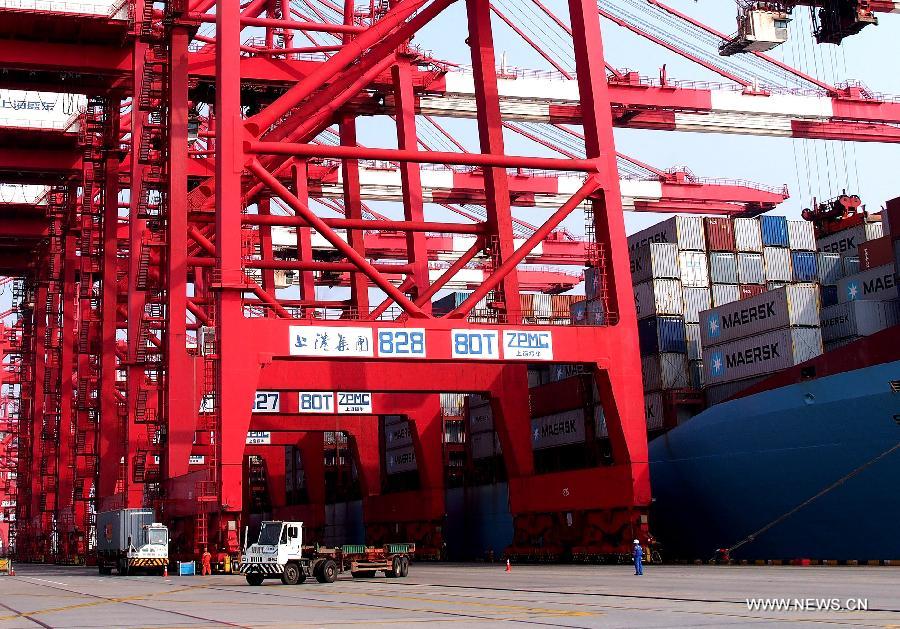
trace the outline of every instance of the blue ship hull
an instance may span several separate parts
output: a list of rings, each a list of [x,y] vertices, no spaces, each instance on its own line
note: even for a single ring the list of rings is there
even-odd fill
[[[900,447],[879,460],[879,456],[900,444],[900,393],[892,392],[891,381],[900,380],[900,362],[896,360],[777,388],[718,404],[650,443],[649,453],[654,501],[651,528],[661,541],[667,557],[711,559],[717,549],[731,547],[866,464],[870,465],[741,547],[732,556],[736,559],[809,559],[862,560],[900,559],[900,537],[896,528],[900,518]]]

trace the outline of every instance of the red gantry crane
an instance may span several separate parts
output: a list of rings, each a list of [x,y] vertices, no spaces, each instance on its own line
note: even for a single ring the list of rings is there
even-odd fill
[[[0,270],[7,279],[13,316],[4,316],[4,413],[0,487],[20,560],[66,563],[91,562],[97,511],[152,506],[171,529],[183,555],[208,546],[234,554],[251,513],[263,509],[324,528],[325,478],[349,478],[361,500],[368,542],[412,541],[434,557],[442,553],[448,460],[467,467],[450,426],[476,407],[495,437],[488,444],[507,483],[516,536],[512,551],[532,558],[591,557],[627,552],[633,537],[646,538],[650,495],[641,379],[623,210],[754,216],[786,200],[787,188],[697,177],[685,168],[663,170],[616,151],[613,127],[872,142],[900,141],[900,102],[853,83],[831,85],[764,55],[768,43],[745,28],[731,38],[656,0],[567,0],[567,21],[539,0],[455,0],[465,8],[466,58],[446,59],[425,49],[452,0],[130,0],[65,3],[0,3],[0,191],[19,191],[0,198]],[[575,400],[592,415],[585,429],[589,452],[575,469],[535,465],[530,404],[553,413],[557,400]],[[675,81],[662,67],[649,77],[616,67],[604,50],[600,21],[631,32],[721,78],[719,82]],[[899,6],[891,1],[827,0],[814,5],[818,40],[834,43]],[[549,70],[512,69],[496,51],[494,27],[508,29],[543,58]],[[595,278],[590,325],[573,325],[563,293],[579,284],[586,273]],[[741,4],[745,23],[780,28],[798,2]],[[576,376],[530,395],[528,377],[542,369],[570,370]],[[450,289],[471,291],[445,310],[432,305]],[[508,151],[513,136],[529,150]]]

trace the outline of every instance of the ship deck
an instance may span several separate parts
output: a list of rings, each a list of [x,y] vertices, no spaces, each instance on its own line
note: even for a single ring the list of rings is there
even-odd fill
[[[420,625],[456,627],[506,625],[569,627],[625,626],[654,627],[723,626],[750,623],[761,626],[789,622],[800,626],[824,623],[881,627],[900,624],[900,591],[897,587],[898,568],[888,567],[646,566],[644,578],[633,576],[631,566],[514,566],[510,574],[500,565],[414,564],[408,578],[353,581],[347,574],[333,584],[308,583],[292,587],[268,580],[263,587],[249,587],[240,576],[184,577],[99,577],[94,569],[19,565],[16,577],[0,577],[0,627],[321,627],[389,625],[407,627]],[[749,611],[746,599],[758,597],[837,599],[868,599],[868,611]]]

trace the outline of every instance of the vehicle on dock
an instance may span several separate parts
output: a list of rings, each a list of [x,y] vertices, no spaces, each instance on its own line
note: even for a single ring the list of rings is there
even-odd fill
[[[236,572],[244,574],[249,585],[258,586],[266,579],[280,578],[283,584],[292,585],[303,583],[308,577],[315,577],[319,583],[333,583],[340,572],[349,571],[354,578],[372,578],[380,571],[390,578],[406,577],[415,548],[414,544],[404,543],[379,546],[349,545],[330,547],[303,544],[303,522],[264,521],[261,525],[259,536],[255,543],[247,547],[236,567]]]
[[[155,521],[156,517],[154,511],[145,509],[123,509],[98,513],[97,518],[97,565],[100,574],[109,575],[115,567],[119,575],[126,575],[136,572],[152,572],[163,574],[169,562],[169,535],[167,527]]]

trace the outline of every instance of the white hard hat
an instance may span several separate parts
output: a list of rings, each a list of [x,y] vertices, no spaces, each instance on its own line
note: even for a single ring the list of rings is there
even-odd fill
[[[634,542],[634,544],[638,544],[640,543],[638,539],[635,539]]]

